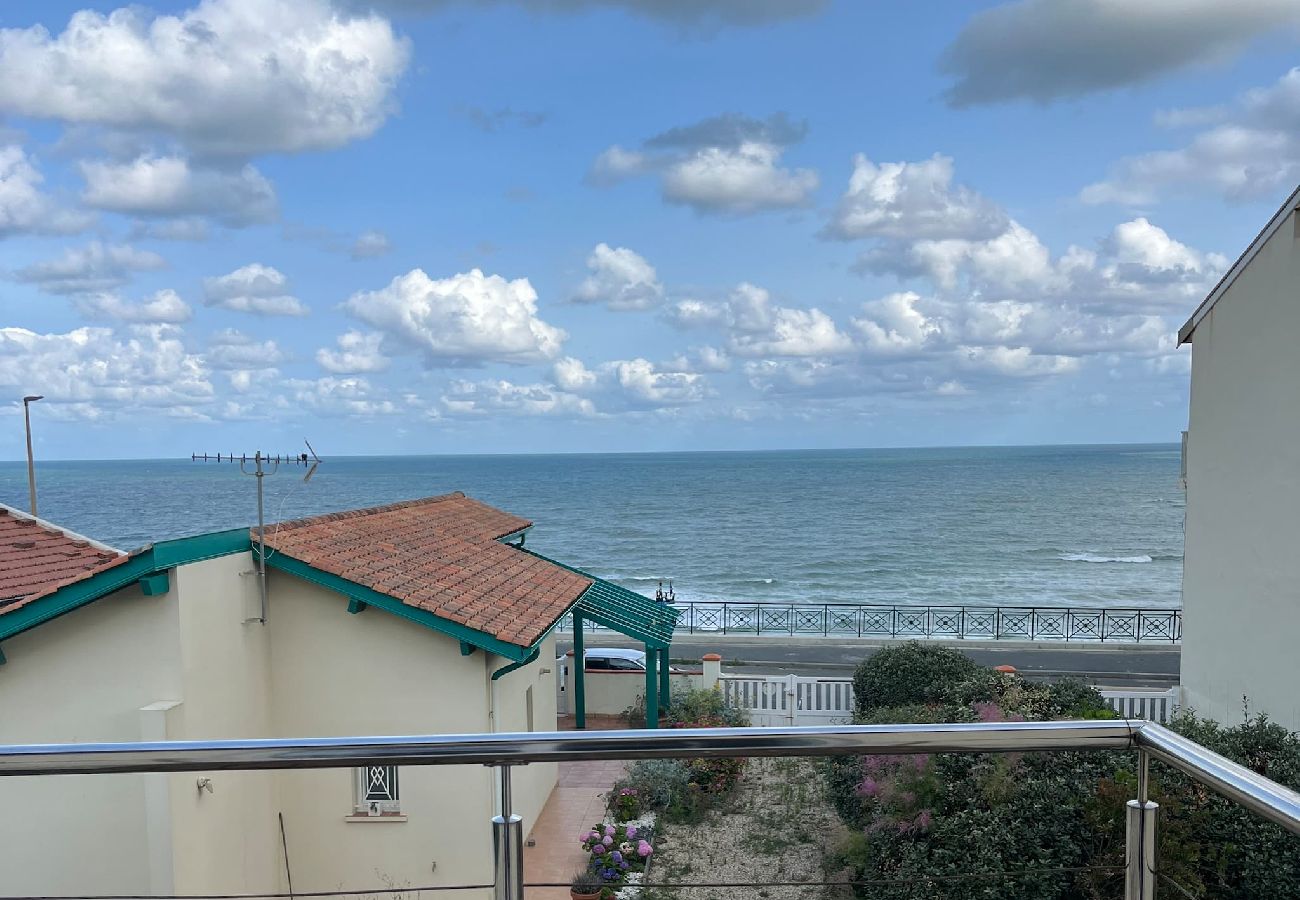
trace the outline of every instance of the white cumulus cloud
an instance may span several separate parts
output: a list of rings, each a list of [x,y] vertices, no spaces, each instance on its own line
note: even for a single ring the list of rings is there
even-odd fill
[[[285,360],[285,354],[274,339],[259,340],[236,329],[227,329],[213,336],[204,358],[207,365],[214,369],[229,370],[261,370],[273,368]]]
[[[251,263],[222,276],[204,278],[203,285],[205,305],[230,310],[266,316],[302,316],[308,313],[307,305],[291,294],[288,278],[275,268],[258,263]]]
[[[520,364],[550,360],[558,355],[567,334],[537,316],[537,294],[526,277],[509,281],[497,275],[486,275],[479,269],[442,279],[431,279],[422,269],[414,269],[379,290],[356,293],[343,304],[346,311],[384,334],[386,343],[410,347],[421,353],[430,365],[475,366],[489,361]]]
[[[1008,221],[1004,212],[990,201],[965,186],[953,186],[953,159],[936,154],[928,160],[875,164],[863,154],[857,154],[847,190],[838,205],[828,229],[830,235],[845,239],[876,237],[907,239],[977,239],[994,237],[1004,231]]]
[[[1114,203],[1126,206],[1148,206],[1168,194],[1180,190],[1213,190],[1229,201],[1242,202],[1283,195],[1291,190],[1300,179],[1300,68],[1294,68],[1268,87],[1247,92],[1231,108],[1209,111],[1205,118],[1214,124],[1193,134],[1181,147],[1156,151],[1120,160],[1103,180],[1087,186],[1080,194],[1082,201],[1092,204]],[[1196,121],[1187,110],[1174,121]]]
[[[192,318],[193,310],[174,290],[166,289],[156,292],[144,301],[132,302],[110,292],[80,297],[74,302],[81,313],[91,319],[130,323],[158,323],[181,324]]]
[[[86,186],[81,198],[88,206],[113,212],[145,217],[183,217],[208,216],[227,226],[238,227],[273,221],[278,217],[278,203],[273,185],[250,164],[231,169],[195,168],[183,157],[145,155],[126,163],[95,160],[82,162],[80,167]]]
[[[587,259],[587,265],[590,273],[579,286],[574,296],[575,303],[602,304],[613,310],[643,310],[657,305],[663,300],[664,290],[658,279],[654,267],[643,257],[631,249],[623,247],[614,248],[603,242],[595,247]]]
[[[122,337],[109,328],[83,327],[64,333],[39,333],[16,327],[0,328],[0,386],[16,393],[39,392],[67,418],[105,419],[123,415],[138,416],[142,407],[176,417],[203,418],[203,409],[214,399],[214,390],[201,357],[186,350],[181,332],[172,325],[132,325]]]
[[[72,294],[105,292],[128,283],[134,272],[156,270],[166,267],[166,261],[158,254],[123,244],[105,244],[99,241],[93,241],[84,247],[69,247],[56,259],[34,263],[19,269],[12,275],[15,280],[36,285],[43,291],[54,294]]]
[[[628,400],[635,405],[654,407],[663,407],[694,403],[704,399],[709,394],[705,377],[697,373],[663,370],[644,358],[637,359],[616,361],[610,364],[618,383]]]
[[[16,234],[62,234],[80,231],[89,225],[89,216],[63,209],[41,190],[43,177],[33,162],[19,145],[0,145],[0,238]]]
[[[598,377],[596,373],[589,370],[581,360],[573,357],[562,357],[554,362],[552,369],[552,377],[558,387],[565,391],[574,392],[581,392],[589,390],[596,386]]]
[[[770,210],[802,207],[810,204],[820,181],[815,170],[785,167],[781,161],[787,149],[804,138],[808,128],[779,113],[762,119],[729,113],[670,129],[646,140],[640,150],[629,150],[615,144],[599,154],[587,176],[592,184],[609,185],[628,178],[649,175],[659,176],[663,197],[668,202],[690,206],[699,213],[745,215]]]
[[[249,155],[336,147],[374,133],[394,109],[393,90],[409,59],[409,46],[382,16],[342,13],[325,0],[295,0],[292,4],[262,0],[205,0],[177,15],[154,14],[136,5],[105,14],[91,10],[77,11],[57,36],[40,26],[0,29],[0,111],[18,115],[167,135],[207,154]]]
[[[316,361],[325,370],[334,374],[354,374],[381,372],[389,366],[389,360],[381,351],[382,335],[378,333],[364,333],[353,329],[336,338],[337,348],[319,348],[316,353]]]
[[[504,379],[480,381],[454,380],[440,398],[446,412],[459,415],[492,414],[535,416],[566,416],[589,417],[596,415],[596,408],[591,400],[556,388],[546,384],[516,384]]]

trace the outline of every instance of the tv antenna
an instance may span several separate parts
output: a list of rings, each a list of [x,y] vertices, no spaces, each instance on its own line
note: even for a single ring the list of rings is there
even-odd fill
[[[252,454],[192,453],[192,461],[239,463],[241,474],[256,477],[257,509],[257,573],[259,586],[260,614],[256,621],[265,625],[267,613],[266,559],[263,480],[267,477],[275,475],[281,465],[300,465],[306,468],[303,483],[309,482],[322,462],[308,441],[303,439],[309,453],[269,455],[258,450]]]

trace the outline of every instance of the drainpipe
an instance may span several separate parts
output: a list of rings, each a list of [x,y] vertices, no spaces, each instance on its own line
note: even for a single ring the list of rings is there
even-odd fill
[[[509,664],[493,672],[490,680],[494,682],[510,672],[528,665],[537,660],[540,654],[540,646],[535,646],[531,651],[524,659]]]

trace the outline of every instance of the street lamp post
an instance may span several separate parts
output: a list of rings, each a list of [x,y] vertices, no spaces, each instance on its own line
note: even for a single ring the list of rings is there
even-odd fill
[[[30,403],[43,399],[43,395],[28,395],[23,398],[26,438],[29,485],[30,511],[33,517],[38,517],[36,491],[30,419]]]

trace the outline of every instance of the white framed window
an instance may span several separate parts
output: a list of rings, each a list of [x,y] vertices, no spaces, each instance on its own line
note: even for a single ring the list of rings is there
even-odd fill
[[[355,809],[358,814],[374,816],[400,813],[400,799],[398,770],[397,766],[364,766],[356,769],[356,798]]]

